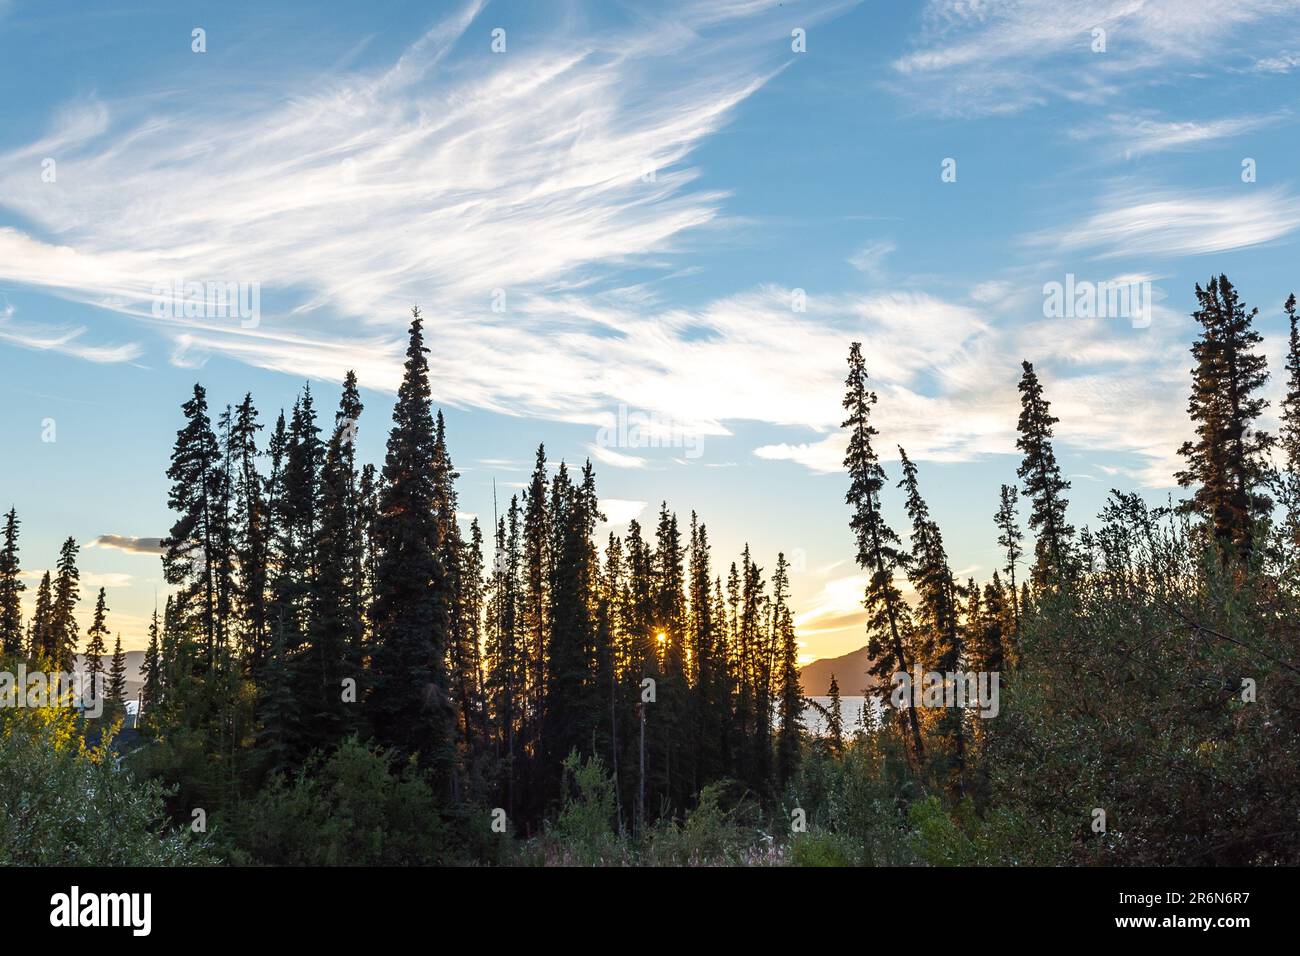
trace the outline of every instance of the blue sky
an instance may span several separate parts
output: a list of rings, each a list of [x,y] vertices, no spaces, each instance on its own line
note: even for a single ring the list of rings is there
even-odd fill
[[[848,341],[861,339],[877,393],[881,453],[895,479],[897,443],[913,456],[959,572],[985,579],[999,563],[991,519],[1000,483],[1013,480],[1019,360],[1035,362],[1060,421],[1058,453],[1073,483],[1071,519],[1086,524],[1114,485],[1165,498],[1184,438],[1193,284],[1223,270],[1258,308],[1271,367],[1282,365],[1282,301],[1295,284],[1300,205],[1296,97],[1300,60],[1300,3],[1293,0],[999,0],[817,4],[733,0],[677,4],[423,3],[297,5],[0,3],[0,402],[0,504],[23,517],[22,559],[32,590],[67,534],[80,540],[86,594],[102,583],[127,648],[142,647],[147,614],[164,590],[157,555],[122,548],[118,538],[159,538],[170,524],[164,473],[182,402],[199,379],[217,408],[251,391],[268,425],[307,380],[330,413],[344,372],[356,368],[367,406],[357,436],[364,459],[380,462],[411,303],[429,318],[435,395],[446,412],[464,511],[491,520],[493,478],[503,500],[525,479],[538,440],[556,460],[592,457],[614,531],[635,515],[651,525],[660,499],[707,522],[721,564],[746,542],[769,570],[779,549],[797,556],[793,583],[805,659],[842,653],[862,645],[861,587],[846,526],[839,403]],[[1044,284],[1081,281],[1149,283],[1155,304],[1146,328],[1123,318],[1045,317]],[[221,315],[158,317],[153,306],[173,281],[243,283],[261,296],[255,323]],[[633,447],[603,440],[620,411],[656,416],[671,447]],[[890,496],[890,516],[903,529],[899,495]]]

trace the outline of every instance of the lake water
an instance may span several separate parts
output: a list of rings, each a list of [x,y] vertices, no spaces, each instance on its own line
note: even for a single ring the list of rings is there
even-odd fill
[[[843,730],[846,735],[852,734],[858,727],[865,707],[868,720],[877,719],[881,711],[880,703],[864,696],[841,696],[840,700]],[[803,717],[806,730],[811,734],[819,736],[826,734],[826,721],[821,712],[814,707],[809,706],[804,709]],[[829,707],[830,697],[814,696],[809,699],[824,707]]]

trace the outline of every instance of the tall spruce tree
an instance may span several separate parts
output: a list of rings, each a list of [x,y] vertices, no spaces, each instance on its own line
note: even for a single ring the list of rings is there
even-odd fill
[[[454,657],[456,678],[452,683],[458,697],[461,735],[464,745],[473,757],[486,746],[489,732],[485,692],[485,678],[482,655],[484,639],[483,626],[486,582],[484,578],[483,533],[476,517],[470,522],[470,539],[460,551],[459,585],[456,604],[459,626]]]
[[[311,750],[330,750],[348,733],[355,730],[353,697],[345,697],[345,680],[354,692],[361,688],[360,660],[363,631],[363,609],[360,603],[361,541],[358,532],[354,441],[362,408],[353,373],[347,373],[340,405],[319,473],[318,490],[310,507],[315,517],[314,556],[310,562],[316,573],[306,603],[309,621],[305,646],[291,669],[296,673],[304,735],[301,757]]]
[[[57,652],[52,623],[53,591],[51,572],[46,570],[38,586],[33,613],[29,626],[29,654],[33,659],[55,661]]]
[[[120,632],[115,639],[114,651],[111,660],[108,683],[108,700],[124,709],[126,702],[126,659],[121,642]]]
[[[777,745],[777,783],[782,790],[793,781],[800,762],[802,748],[804,699],[799,676],[797,642],[792,613],[783,587],[779,588],[774,573],[773,596],[773,621],[778,644],[778,707],[779,727]],[[778,574],[788,575],[785,553],[778,553]]]
[[[832,753],[837,756],[842,754],[844,745],[842,705],[839,687],[834,673],[832,673],[828,692],[827,721],[827,735]]]
[[[544,446],[539,444],[534,469],[523,500],[524,512],[522,548],[521,619],[527,678],[522,733],[525,754],[540,755],[542,751],[546,667],[547,631],[550,616],[548,603],[551,554],[551,532],[547,501],[548,484]],[[533,779],[539,769],[529,760],[526,771],[529,778],[528,792],[534,801],[532,810],[540,809],[537,801],[546,797],[546,786]]]
[[[49,631],[46,650],[51,662],[61,670],[71,673],[74,669],[76,649],[79,642],[75,610],[80,598],[80,575],[76,563],[79,548],[73,538],[68,537],[61,547],[57,564],[49,615]]]
[[[367,702],[376,738],[402,756],[418,753],[423,764],[445,774],[450,762],[451,712],[445,665],[452,601],[447,572],[442,563],[443,542],[436,507],[437,501],[435,439],[427,354],[419,309],[413,311],[403,378],[398,393],[383,471],[376,532],[380,552],[375,588],[372,686]]]
[[[692,773],[691,758],[694,752],[694,742],[690,736],[688,693],[686,666],[686,625],[684,553],[676,517],[663,500],[660,511],[653,560],[655,649],[662,675],[658,689],[651,752],[657,756],[655,781],[670,805],[678,808],[684,806]]]
[[[25,586],[19,576],[21,571],[18,553],[18,528],[20,523],[15,508],[11,507],[5,518],[3,544],[0,548],[0,652],[6,655],[20,655],[23,647],[21,596]]]
[[[179,515],[164,541],[163,567],[165,580],[176,588],[177,615],[193,626],[202,640],[201,668],[212,667],[218,645],[224,642],[223,621],[218,614],[219,590],[220,543],[225,538],[220,507],[223,485],[220,450],[208,416],[206,390],[196,383],[192,396],[181,408],[186,424],[178,431],[167,475],[172,483],[168,499],[169,507]]]
[[[519,500],[516,494],[511,500],[507,515],[499,518],[496,530],[487,644],[488,667],[486,679],[495,736],[495,751],[502,768],[503,781],[502,796],[508,817],[514,820],[515,760],[519,741],[520,719],[525,706],[526,656],[521,643],[519,599],[521,556]]]
[[[232,493],[232,536],[239,581],[237,606],[241,623],[243,651],[251,670],[257,672],[264,661],[269,645],[266,599],[268,582],[268,519],[264,483],[257,466],[257,434],[262,428],[249,392],[236,409],[230,432],[230,446],[227,453],[233,464]]]
[[[866,388],[867,374],[859,341],[851,344],[843,407],[848,414],[841,427],[847,429],[849,441],[844,462],[851,482],[845,501],[853,508],[849,526],[855,535],[857,564],[870,574],[864,600],[868,615],[868,652],[872,662],[868,672],[879,680],[873,693],[886,704],[893,673],[909,671],[912,663],[907,647],[911,628],[910,613],[893,578],[905,561],[898,537],[883,518],[880,495],[886,480],[871,440],[879,433],[870,422],[870,410],[877,400],[876,394]],[[911,705],[899,714],[900,723],[910,733],[913,752],[919,761],[925,751],[915,707]]]
[[[107,607],[105,589],[101,587],[98,592],[91,626],[87,632],[88,641],[85,652],[87,677],[90,683],[91,691],[96,697],[112,696],[105,693],[110,689],[105,682],[105,668],[104,659],[107,655],[106,638],[109,632],[106,622]]]
[[[904,475],[898,486],[906,492],[905,505],[911,524],[911,551],[905,564],[909,579],[917,595],[915,622],[919,639],[916,652],[926,670],[952,671],[956,668],[958,617],[956,587],[939,526],[932,518],[927,504],[920,494],[916,467],[903,448],[898,446]]]
[[[1252,324],[1258,309],[1247,310],[1225,274],[1211,279],[1206,288],[1196,285],[1198,308],[1193,314],[1203,331],[1190,349],[1196,362],[1188,411],[1195,425],[1196,439],[1185,442],[1179,450],[1187,464],[1176,476],[1180,486],[1194,488],[1186,509],[1201,514],[1226,557],[1247,557],[1254,550],[1255,524],[1273,505],[1265,490],[1270,474],[1268,455],[1274,439],[1255,425],[1267,403],[1260,393],[1268,378],[1265,357],[1253,350],[1263,339]]]
[[[998,543],[1006,555],[1006,562],[1003,568],[1008,576],[1015,629],[1019,631],[1020,609],[1016,581],[1016,568],[1023,551],[1022,547],[1023,533],[1020,528],[1017,508],[1018,490],[1016,486],[1003,484],[1000,489],[999,506],[995,516],[995,522],[999,532]]]
[[[1063,478],[1056,460],[1052,443],[1053,426],[1060,420],[1050,414],[1050,404],[1044,396],[1042,387],[1031,363],[1022,361],[1023,372],[1019,387],[1021,395],[1021,412],[1019,417],[1017,447],[1024,455],[1017,473],[1032,504],[1029,520],[1030,528],[1036,532],[1035,559],[1031,574],[1036,584],[1063,583],[1071,579],[1074,568],[1073,543],[1074,530],[1067,519],[1069,481]]]
[[[269,613],[276,626],[281,627],[287,662],[296,657],[306,641],[312,622],[312,602],[317,584],[319,532],[320,484],[324,453],[312,395],[308,384],[293,406],[283,446],[283,467],[277,481],[274,519],[276,531],[276,573],[272,586]]]
[[[690,532],[688,577],[689,587],[691,658],[695,691],[695,718],[694,737],[697,741],[698,781],[705,783],[718,779],[728,772],[724,760],[724,739],[722,733],[729,721],[729,697],[725,681],[725,643],[713,597],[710,546],[706,527],[692,511]]]
[[[941,532],[919,490],[916,467],[900,445],[899,452],[904,474],[898,486],[906,492],[905,505],[911,524],[911,551],[906,564],[907,572],[917,596],[914,624],[917,637],[914,652],[925,670],[948,675],[956,672],[962,656],[963,638],[959,623],[959,602],[958,591],[948,559]],[[951,770],[949,782],[954,792],[960,795],[965,767],[965,739],[963,711],[959,708],[946,708],[935,722],[944,743]]]
[[[143,682],[140,698],[140,707],[141,719],[151,712],[155,704],[159,702],[161,695],[161,673],[160,628],[157,607],[155,606],[148,631],[149,641],[144,655],[143,668]]]
[[[1292,542],[1300,550],[1300,318],[1297,314],[1295,294],[1290,294],[1284,306],[1289,328],[1286,362],[1287,378],[1286,393],[1281,405],[1281,424],[1280,443],[1283,456],[1282,495],[1287,512],[1287,520]]]
[[[560,765],[569,752],[591,753],[600,713],[596,673],[596,630],[592,611],[597,569],[593,567],[591,536],[600,517],[595,496],[594,478],[588,462],[582,485],[573,483],[562,461],[554,478],[549,510],[552,533],[552,555],[549,611],[550,621],[547,630],[547,678],[544,707],[547,795],[559,794]]]

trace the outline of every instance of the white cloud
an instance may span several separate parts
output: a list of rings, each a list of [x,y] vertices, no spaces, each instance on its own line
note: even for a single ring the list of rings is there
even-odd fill
[[[92,344],[83,340],[87,330],[84,326],[63,326],[57,327],[35,323],[16,323],[12,319],[15,309],[8,305],[0,314],[0,341],[31,350],[56,352],[96,363],[116,363],[133,361],[143,353],[138,343],[125,343],[113,345]]]
[[[606,517],[606,523],[612,527],[625,526],[631,521],[640,517],[647,506],[647,502],[643,501],[612,498],[600,498],[599,503],[600,510]]]
[[[1016,456],[1016,425],[1020,408],[1017,388],[1022,358],[1033,362],[1057,417],[1056,438],[1061,447],[1132,458],[1125,473],[1146,488],[1170,488],[1172,475],[1180,466],[1175,450],[1190,434],[1184,410],[1188,385],[1188,347],[1196,332],[1189,317],[1171,311],[1156,295],[1150,327],[1136,329],[1125,319],[1046,319],[1000,305],[989,324],[976,324],[957,351],[942,356],[922,374],[910,374],[885,359],[907,354],[908,328],[894,328],[890,336],[868,325],[862,334],[871,388],[880,396],[872,417],[880,433],[875,446],[883,462],[895,461],[900,443],[916,461],[959,462],[994,455]],[[759,459],[792,462],[819,473],[842,472],[847,437],[837,428],[812,439],[768,443],[753,450]],[[818,380],[815,395],[824,407],[837,409],[842,390],[840,357],[834,381]],[[925,341],[946,342],[946,332],[926,333]],[[1020,296],[1011,285],[1001,290],[1009,300]]]
[[[1164,120],[1153,116],[1113,114],[1103,123],[1072,132],[1071,137],[1080,140],[1102,139],[1112,142],[1125,158],[1131,158],[1201,145],[1212,141],[1231,138],[1260,129],[1279,120],[1279,116],[1250,116],[1228,117],[1200,122]]]
[[[217,352],[261,367],[334,380],[353,367],[366,386],[393,389],[399,379],[408,306],[419,301],[427,314],[440,401],[508,412],[589,421],[603,403],[586,400],[593,359],[605,366],[603,386],[618,378],[607,356],[648,300],[624,287],[600,291],[627,264],[681,270],[675,258],[692,231],[717,221],[723,194],[696,188],[689,157],[786,59],[769,39],[785,14],[769,3],[682,4],[628,30],[574,36],[565,21],[504,57],[457,59],[461,37],[479,10],[474,3],[418,40],[389,69],[315,79],[265,100],[231,90],[212,90],[206,100],[89,100],[69,105],[42,139],[0,154],[0,202],[35,229],[0,228],[0,278],[138,317],[171,341],[173,362],[195,367]],[[231,319],[154,319],[150,307],[155,286],[175,280],[259,282],[263,301],[261,325],[247,330]],[[59,181],[42,184],[32,168],[45,155],[59,156]],[[133,344],[100,353],[81,347],[83,358],[120,360],[139,354]],[[655,347],[655,335],[641,325],[634,347]]]
[[[1227,191],[1130,190],[1113,194],[1102,200],[1102,209],[1063,229],[1043,232],[1028,238],[1030,245],[1053,244],[1063,251],[1090,250],[1099,258],[1126,256],[1171,257],[1219,252],[1262,244],[1289,235],[1300,226],[1300,199],[1281,187],[1259,188],[1244,185]]]
[[[1300,65],[1300,54],[1292,53],[1284,53],[1279,55],[1257,59],[1253,65],[1253,71],[1263,73],[1289,73]]]
[[[848,261],[856,269],[873,277],[880,276],[884,259],[897,249],[893,240],[875,240],[864,245],[851,256]]]
[[[146,538],[109,534],[105,534],[97,537],[86,543],[85,548],[92,549],[96,548],[122,551],[130,553],[153,555],[162,555],[164,551],[160,538]]]
[[[893,65],[902,87],[922,105],[946,113],[1006,113],[1044,104],[1056,98],[1092,102],[1107,99],[1123,84],[1137,78],[1145,82],[1166,75],[1165,66],[1233,62],[1238,34],[1245,34],[1253,42],[1266,33],[1265,21],[1300,8],[1300,0],[1095,0],[930,0],[914,50],[896,59]],[[1106,31],[1106,52],[1092,52],[1094,28]]]
[[[616,468],[633,469],[641,469],[647,466],[647,459],[640,457],[617,452],[589,442],[586,446],[592,456],[602,463]]]

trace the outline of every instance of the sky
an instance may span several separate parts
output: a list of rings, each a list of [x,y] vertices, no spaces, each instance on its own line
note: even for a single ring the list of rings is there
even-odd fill
[[[1225,271],[1252,307],[1274,371],[1284,352],[1283,300],[1300,281],[1299,0],[932,0],[928,2],[416,3],[0,3],[0,508],[17,507],[28,602],[67,535],[82,543],[83,628],[101,585],[126,649],[142,649],[149,614],[166,593],[155,541],[171,526],[165,472],[183,401],[200,381],[215,412],[250,391],[268,426],[308,381],[327,420],[347,369],[356,369],[366,407],[356,434],[361,459],[381,463],[412,304],[426,315],[434,398],[446,415],[462,510],[485,525],[526,480],[539,441],[553,461],[593,461],[609,533],[635,517],[653,528],[660,501],[707,524],[720,573],[746,543],[769,574],[782,550],[790,560],[802,660],[840,655],[864,645],[863,575],[853,563],[839,425],[848,342],[861,340],[877,405],[878,448],[892,483],[899,478],[897,445],[912,457],[958,575],[986,579],[1001,563],[993,521],[999,485],[1015,481],[1019,362],[1032,360],[1057,416],[1057,455],[1072,486],[1070,519],[1087,525],[1116,486],[1165,501],[1185,438],[1195,284]],[[1050,289],[1112,282],[1150,298],[1146,316],[1048,308]],[[184,309],[173,292],[180,283],[235,283],[244,310]],[[889,489],[886,516],[903,532],[902,492]]]

